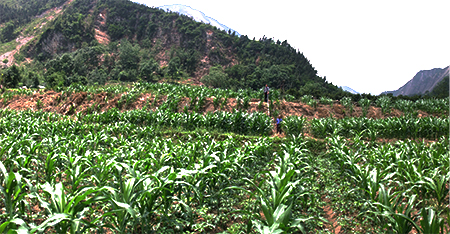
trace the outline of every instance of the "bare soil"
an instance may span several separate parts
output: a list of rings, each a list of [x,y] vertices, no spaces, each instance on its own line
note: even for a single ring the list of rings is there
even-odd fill
[[[338,234],[341,233],[341,229],[342,227],[338,224],[337,219],[337,215],[333,210],[330,204],[331,204],[331,200],[323,196],[322,199],[323,200],[327,203],[327,205],[323,207],[324,214],[324,218],[328,220],[330,222],[328,223],[323,223],[325,224],[325,228],[329,230],[330,232],[334,234]]]
[[[30,96],[15,96],[11,99],[7,100],[0,99],[0,108],[5,108],[15,110],[42,110],[48,112],[53,112],[65,115],[73,115],[80,112],[85,113],[94,110],[98,112],[102,112],[112,108],[117,108],[122,111],[145,108],[146,104],[148,109],[156,109],[166,100],[167,96],[159,96],[157,101],[154,102],[155,95],[148,93],[143,93],[133,102],[126,105],[119,105],[119,100],[123,94],[113,94],[104,92],[100,93],[88,93],[84,92],[68,94],[64,94],[54,91],[36,92]],[[320,104],[315,108],[301,102],[292,102],[280,101],[280,103],[274,105],[276,110],[284,117],[295,115],[298,116],[304,116],[309,120],[316,118],[324,118],[331,117],[339,119],[347,117],[362,117],[363,113],[360,107],[355,107],[351,114],[343,105],[336,103],[329,105],[324,105]],[[213,98],[206,98],[205,103],[199,111],[204,113],[218,111],[234,112],[238,109],[242,110],[242,104],[239,108],[235,98],[229,98],[224,106],[221,100],[219,105],[215,106]],[[390,117],[399,117],[404,114],[400,111],[393,108],[389,114],[382,114],[381,108],[370,106],[367,113],[367,117],[376,119]],[[257,99],[252,99],[245,110],[249,113],[256,112],[262,112],[269,114],[268,103],[262,103]],[[185,106],[190,106],[191,98],[182,98],[178,105],[178,111],[182,112]],[[419,117],[424,117],[429,116],[429,114],[419,110]]]

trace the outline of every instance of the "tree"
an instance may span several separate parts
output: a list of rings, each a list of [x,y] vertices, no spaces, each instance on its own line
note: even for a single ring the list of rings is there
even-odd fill
[[[301,96],[306,95],[311,95],[315,97],[318,97],[327,96],[327,92],[325,88],[322,84],[310,81],[300,88],[299,92]]]
[[[153,58],[151,58],[141,62],[141,63],[139,67],[139,77],[144,80],[147,81],[154,81],[154,79],[159,71],[160,70],[159,65]]]
[[[223,68],[219,65],[210,68],[209,74],[204,76],[201,80],[201,82],[208,86],[210,86],[216,88],[229,88],[231,84],[231,83],[227,74],[223,72]]]
[[[60,88],[64,87],[65,83],[65,75],[61,72],[48,72],[48,74],[45,78],[46,82],[46,86],[47,86],[55,90],[59,90]]]
[[[0,42],[8,42],[12,40],[16,37],[16,34],[14,34],[15,27],[14,23],[10,21],[11,22],[6,23],[2,28],[0,32]]]
[[[449,76],[446,76],[435,86],[431,92],[429,92],[429,95],[438,98],[445,98],[449,97]]]
[[[120,63],[126,71],[127,70],[136,70],[138,69],[138,65],[140,60],[139,55],[140,48],[138,44],[137,43],[134,47],[128,40],[122,40],[120,45],[119,48],[119,53]]]
[[[90,72],[88,78],[88,84],[98,84],[102,85],[105,84],[107,76],[107,75],[104,69],[100,68],[96,68]]]
[[[178,78],[180,75],[180,69],[181,61],[179,57],[178,56],[174,56],[169,62],[167,70],[167,74],[172,77],[172,79]]]
[[[6,69],[2,72],[2,80],[6,88],[16,88],[20,80],[20,73],[18,67],[15,65],[12,66]]]
[[[30,72],[29,74],[29,78],[31,82],[32,80],[32,84],[33,88],[38,88],[40,84],[38,74],[37,76],[34,72]]]

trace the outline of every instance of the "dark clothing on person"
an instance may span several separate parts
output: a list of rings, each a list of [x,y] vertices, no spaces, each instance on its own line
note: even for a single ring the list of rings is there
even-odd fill
[[[264,94],[265,100],[264,98],[265,102],[269,102],[268,101],[269,87],[266,85],[264,88]]]

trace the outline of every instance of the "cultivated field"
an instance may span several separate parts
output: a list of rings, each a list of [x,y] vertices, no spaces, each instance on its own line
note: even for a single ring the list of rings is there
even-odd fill
[[[394,101],[387,97],[380,97],[375,102],[365,99],[353,103],[349,98],[335,100],[306,96],[297,101],[274,92],[269,103],[261,102],[261,93],[247,90],[233,91],[167,84],[128,84],[94,87],[72,86],[63,91],[8,90],[1,96],[0,125],[0,232],[69,233],[448,233],[450,220],[449,203],[449,99],[435,99],[412,101]],[[283,114],[282,134],[274,134],[274,117]]]

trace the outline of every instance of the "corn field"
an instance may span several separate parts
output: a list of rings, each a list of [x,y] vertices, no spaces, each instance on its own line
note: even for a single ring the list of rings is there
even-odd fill
[[[261,99],[261,93],[247,90],[234,91],[165,84],[136,84],[128,86],[109,86],[89,87],[73,85],[63,92],[124,93],[119,101],[124,106],[138,98],[141,93],[151,92],[154,96],[167,95],[166,99],[158,108],[124,111],[114,108],[102,112],[94,111],[67,116],[43,111],[17,111],[6,109],[0,111],[0,232],[7,233],[337,233],[450,233],[449,188],[449,117],[418,117],[413,113],[425,109],[437,114],[445,112],[432,107],[448,104],[448,100],[405,102],[393,102],[385,97],[372,105],[380,105],[387,112],[392,108],[403,109],[407,115],[380,119],[358,118],[325,118],[309,120],[302,116],[286,116],[281,125],[286,137],[273,137],[273,118],[261,112],[247,113],[245,107],[250,99]],[[195,111],[206,97],[215,97],[219,106],[227,98],[238,98],[241,107],[232,112],[216,111],[203,114]],[[303,100],[313,105],[334,103],[327,99],[314,100],[311,96],[305,96]],[[175,111],[182,97],[191,97],[189,105],[181,112]],[[275,106],[280,95],[274,92],[271,106]],[[354,104],[348,98],[341,100],[351,109]],[[360,106],[370,106],[370,101],[362,100]],[[33,95],[28,92],[20,91],[19,95]],[[2,97],[13,98],[12,92]],[[379,139],[388,139],[391,143],[384,143]]]

